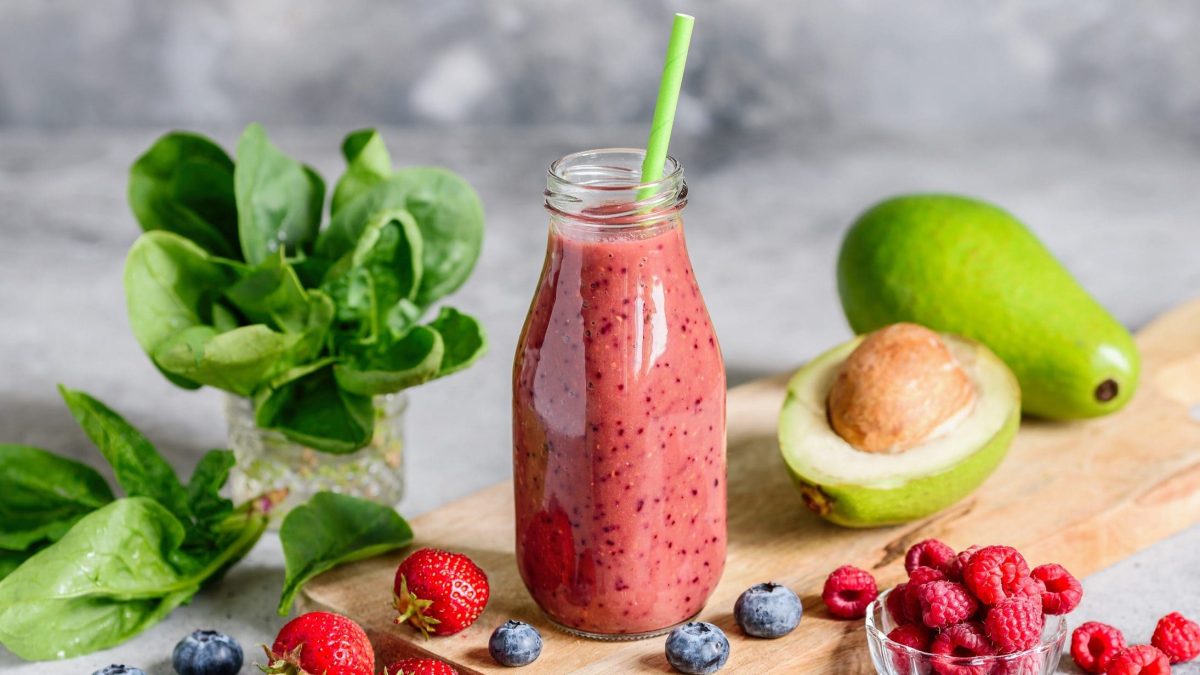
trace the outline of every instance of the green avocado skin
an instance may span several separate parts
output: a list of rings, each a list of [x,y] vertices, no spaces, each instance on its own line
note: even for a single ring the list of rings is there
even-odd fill
[[[1122,408],[1135,393],[1140,365],[1137,349],[1129,332],[1095,301],[1022,223],[999,207],[967,197],[931,194],[895,197],[881,202],[860,216],[845,236],[837,263],[838,288],[844,310],[852,329],[861,334],[901,321],[916,322],[935,330],[960,334],[985,344],[1012,368],[1021,386],[1024,412],[1045,418],[1071,419],[1101,416]],[[1117,384],[1116,396],[1104,402],[1097,397],[1097,388],[1108,379]]]
[[[1003,427],[981,448],[946,471],[912,480],[899,487],[877,488],[855,485],[815,485],[791,470],[791,475],[812,510],[834,524],[852,528],[870,528],[903,523],[926,517],[957,503],[978,488],[1003,460],[1019,427],[1020,411],[1015,405]]]

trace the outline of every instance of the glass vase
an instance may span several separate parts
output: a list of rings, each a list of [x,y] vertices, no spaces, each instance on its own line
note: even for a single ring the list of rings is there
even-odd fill
[[[373,437],[367,446],[350,454],[339,455],[322,452],[293,441],[276,431],[261,429],[255,424],[253,403],[249,399],[228,395],[225,408],[230,447],[237,459],[231,474],[232,498],[238,503],[281,488],[288,489],[288,497],[273,510],[275,524],[293,507],[306,501],[318,491],[332,491],[367,499],[391,506],[398,504],[404,495],[404,463],[406,394],[399,393],[375,397],[375,425]]]

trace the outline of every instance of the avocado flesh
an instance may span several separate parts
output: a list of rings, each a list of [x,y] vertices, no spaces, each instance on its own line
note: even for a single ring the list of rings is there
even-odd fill
[[[833,523],[849,527],[873,527],[906,522],[931,515],[961,500],[974,490],[993,472],[1005,455],[1020,423],[1020,390],[1013,374],[998,357],[979,344],[943,333],[942,338],[973,381],[978,395],[971,411],[913,448],[892,454],[871,453],[858,450],[835,433],[828,421],[826,400],[839,366],[862,341],[862,336],[832,349],[801,368],[790,381],[779,428],[782,455],[809,508]]]
[[[1021,386],[1025,412],[1046,418],[1071,419],[1100,416],[1122,408],[1136,391],[1140,358],[1130,333],[1087,293],[1024,225],[1005,211],[979,200],[947,195],[912,195],[885,200],[859,217],[843,241],[837,267],[839,294],[848,320],[855,333],[866,333],[895,322],[910,321],[977,340],[991,348],[1014,372]]]

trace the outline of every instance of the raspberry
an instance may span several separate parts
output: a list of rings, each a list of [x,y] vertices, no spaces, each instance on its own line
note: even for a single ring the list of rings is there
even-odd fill
[[[918,595],[920,587],[928,583],[935,581],[945,580],[945,575],[938,570],[928,567],[918,567],[912,573],[909,581],[906,585],[905,601],[905,611],[911,622],[917,622],[921,621],[922,610]]]
[[[1178,612],[1174,612],[1161,618],[1157,624],[1151,642],[1153,646],[1163,652],[1169,659],[1172,664],[1189,661],[1200,655],[1200,625],[1186,618]]]
[[[1082,584],[1062,566],[1057,564],[1046,564],[1034,568],[1031,573],[1031,577],[1043,583],[1046,588],[1041,595],[1043,610],[1046,614],[1057,615],[1066,614],[1072,611],[1078,606],[1083,594]]]
[[[963,570],[970,557],[982,547],[978,545],[973,545],[958,553],[947,571],[947,576],[950,580],[957,581],[962,581]]]
[[[947,628],[935,637],[928,651],[942,658],[935,657],[932,662],[933,669],[940,675],[985,675],[992,667],[988,664],[972,665],[959,664],[956,660],[995,654],[995,650],[977,623],[961,623]]]
[[[1043,661],[1045,655],[1037,652],[1024,654],[1008,656],[996,663],[989,675],[1039,675],[1046,671]]]
[[[991,605],[1011,596],[1029,575],[1029,568],[1024,558],[1016,549],[1006,546],[985,546],[972,555],[964,568],[963,575],[964,582],[982,604]]]
[[[1044,620],[1041,608],[1037,603],[1027,598],[1014,597],[1004,599],[994,605],[988,612],[984,624],[987,634],[1001,653],[1012,653],[1033,648],[1040,643]]]
[[[931,632],[924,627],[917,624],[908,624],[894,629],[887,635],[888,639],[894,642],[911,648],[920,651],[928,651],[931,640]]]
[[[909,584],[905,583],[901,583],[894,587],[888,594],[885,601],[885,605],[894,623],[898,626],[913,623],[915,619],[909,610],[907,598],[907,593]]]
[[[978,608],[978,604],[963,585],[948,581],[934,581],[923,585],[918,589],[917,594],[921,608],[920,620],[929,628],[942,628],[962,622],[971,617]]]
[[[1010,597],[1026,598],[1041,606],[1044,602],[1044,595],[1046,592],[1046,584],[1040,580],[1032,577],[1028,577],[1015,583],[1012,589]]]
[[[1103,673],[1115,655],[1127,646],[1123,635],[1117,628],[1098,622],[1087,622],[1075,629],[1072,635],[1071,646],[1071,654],[1078,667],[1089,673]]]
[[[919,567],[930,567],[945,573],[949,572],[957,556],[951,547],[936,539],[927,539],[912,546],[907,552],[905,560],[906,571],[910,574]]]
[[[868,605],[879,595],[875,579],[870,573],[849,565],[845,565],[835,570],[825,581],[822,598],[832,616],[844,619],[856,619],[864,617]]]
[[[1170,675],[1171,669],[1168,657],[1156,648],[1149,645],[1138,645],[1121,650],[1112,660],[1105,671],[1107,675]]]

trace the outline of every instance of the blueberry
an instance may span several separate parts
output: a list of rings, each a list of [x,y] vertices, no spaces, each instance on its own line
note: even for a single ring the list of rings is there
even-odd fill
[[[730,654],[730,644],[722,630],[713,624],[702,622],[692,622],[681,626],[673,630],[666,640],[666,656],[669,663],[678,671],[692,675],[708,675],[716,672],[724,666]]]
[[[539,657],[543,647],[541,635],[535,628],[525,622],[509,620],[496,628],[490,638],[488,648],[490,654],[497,663],[506,666],[515,667],[528,665]]]
[[[736,602],[734,610],[735,619],[744,632],[748,635],[761,638],[776,638],[784,636],[796,628],[800,621],[803,612],[801,601],[795,593],[785,586],[771,582],[755,585],[743,592]]]
[[[172,662],[175,671],[180,675],[236,675],[242,668],[244,655],[242,648],[236,640],[219,632],[210,630],[197,630],[183,639],[175,646]]]
[[[113,664],[93,672],[92,675],[147,675],[142,669],[134,667],[118,664]]]

